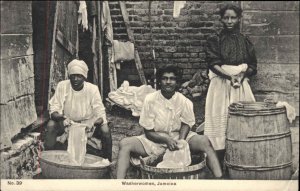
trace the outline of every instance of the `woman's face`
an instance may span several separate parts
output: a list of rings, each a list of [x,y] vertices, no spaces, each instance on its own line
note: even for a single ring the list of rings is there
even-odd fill
[[[71,74],[70,76],[70,80],[72,88],[76,91],[78,91],[82,89],[84,84],[85,78],[83,75],[79,74]]]
[[[163,74],[161,78],[161,91],[167,93],[174,93],[176,91],[177,83],[177,79],[174,73],[172,72],[169,73],[167,72]]]
[[[222,18],[221,19],[221,20],[223,24],[226,29],[231,30],[236,29],[234,28],[238,27],[240,20],[240,18],[239,18],[234,10],[229,9],[227,10],[226,10]]]

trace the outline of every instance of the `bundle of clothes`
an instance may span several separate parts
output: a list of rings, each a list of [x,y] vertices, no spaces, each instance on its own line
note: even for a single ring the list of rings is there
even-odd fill
[[[130,86],[128,81],[124,81],[120,87],[115,91],[113,91],[108,94],[108,98],[113,102],[124,108],[132,111],[132,115],[135,116],[139,116],[142,108],[145,97],[150,93],[155,92],[155,88],[154,90],[150,85],[143,85],[139,87],[134,86]]]

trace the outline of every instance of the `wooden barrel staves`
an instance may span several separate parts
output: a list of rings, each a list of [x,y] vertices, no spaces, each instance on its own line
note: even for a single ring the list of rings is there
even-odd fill
[[[229,176],[232,179],[244,179],[267,180],[285,180],[290,179],[292,172],[292,154],[291,133],[288,125],[288,121],[286,115],[286,111],[284,107],[276,107],[276,103],[255,102],[251,103],[247,102],[241,102],[237,103],[234,103],[229,106],[229,112],[228,125],[226,133],[226,147],[225,164],[228,170]]]

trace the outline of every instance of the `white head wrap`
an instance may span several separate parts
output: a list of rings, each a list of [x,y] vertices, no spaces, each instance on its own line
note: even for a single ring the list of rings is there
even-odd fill
[[[88,68],[86,64],[83,60],[79,60],[75,59],[71,61],[68,65],[68,73],[69,75],[74,74],[80,74],[84,76],[86,78],[87,78],[88,70]]]

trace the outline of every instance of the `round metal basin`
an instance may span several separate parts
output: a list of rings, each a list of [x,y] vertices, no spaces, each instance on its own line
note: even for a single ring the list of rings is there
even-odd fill
[[[43,151],[40,156],[40,164],[42,171],[42,177],[50,179],[101,179],[105,177],[110,169],[111,163],[106,166],[91,166],[91,164],[104,160],[102,157],[94,156],[95,155],[86,154],[84,164],[80,166],[71,165],[67,151],[55,150],[49,151]]]

